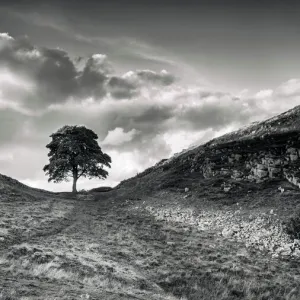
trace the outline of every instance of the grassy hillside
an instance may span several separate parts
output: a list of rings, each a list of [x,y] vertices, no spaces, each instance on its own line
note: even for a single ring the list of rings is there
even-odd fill
[[[238,299],[257,300],[278,299],[295,300],[300,299],[300,190],[294,181],[288,182],[283,171],[275,178],[269,177],[249,179],[248,175],[236,176],[236,172],[248,174],[248,160],[258,160],[272,149],[276,149],[273,156],[285,162],[287,148],[297,147],[299,107],[264,122],[222,137],[158,164],[135,177],[125,181],[111,191],[94,190],[74,198],[70,193],[54,193],[30,188],[5,176],[0,177],[0,299],[155,299],[194,300],[198,299],[233,300]],[[287,160],[284,169],[296,168],[297,161]]]

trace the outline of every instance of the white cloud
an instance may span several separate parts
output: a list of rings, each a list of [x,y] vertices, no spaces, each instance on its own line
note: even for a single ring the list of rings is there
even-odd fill
[[[170,146],[171,150],[171,155],[177,153],[181,152],[183,149],[187,149],[188,148],[192,145],[196,143],[199,144],[207,141],[211,138],[213,137],[213,131],[210,129],[206,130],[194,131],[190,131],[192,132],[180,130],[173,132],[167,132],[163,134],[163,137],[166,143]]]
[[[130,142],[133,138],[138,132],[136,129],[133,129],[127,132],[124,132],[124,129],[119,127],[118,127],[113,130],[109,131],[107,135],[103,141],[102,140],[101,144],[106,145],[117,146],[121,145],[126,142]]]
[[[90,181],[83,180],[79,182],[79,188],[84,188],[102,185],[114,185],[120,181],[133,175],[154,164],[159,160],[194,144],[201,143],[254,121],[263,119],[284,111],[300,103],[300,79],[292,79],[272,89],[264,89],[251,95],[245,88],[238,96],[193,84],[183,84],[167,71],[137,70],[128,72],[123,75],[112,74],[112,67],[105,54],[95,54],[83,60],[83,66],[79,70],[66,51],[55,49],[38,49],[26,41],[20,49],[18,44],[14,52],[9,48],[0,53],[0,68],[4,61],[7,69],[2,68],[0,72],[0,155],[7,148],[14,159],[0,160],[0,168],[2,172],[40,187],[58,190],[69,189],[70,183],[48,184],[42,169],[48,158],[45,146],[49,139],[49,135],[64,125],[84,125],[96,132],[99,138],[100,145],[112,158],[112,167],[109,178],[103,182],[95,179]]]
[[[240,91],[236,94],[236,97],[241,98],[248,98],[250,93],[249,89],[244,89]]]
[[[16,57],[20,59],[21,60],[26,61],[27,59],[31,60],[38,59],[42,57],[42,53],[37,49],[33,49],[29,50],[20,49],[15,53]]]
[[[263,99],[271,97],[273,94],[273,90],[271,89],[264,89],[266,90],[262,90],[257,93],[256,93],[254,97],[257,99]]]
[[[0,33],[0,39],[3,40],[13,40],[13,36],[12,38],[8,33]]]
[[[291,96],[300,95],[300,79],[298,78],[293,78],[283,83],[276,89],[276,93],[280,96],[287,96],[287,97]]]
[[[90,68],[92,69],[90,70],[103,72],[108,74],[112,72],[113,70],[108,60],[107,55],[103,54],[93,54],[91,57],[91,61]]]

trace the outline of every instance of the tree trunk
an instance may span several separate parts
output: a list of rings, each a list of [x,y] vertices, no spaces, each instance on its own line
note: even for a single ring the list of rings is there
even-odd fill
[[[78,169],[76,165],[74,165],[73,168],[73,182],[72,191],[75,195],[77,193],[77,189],[76,186],[78,178]]]
[[[73,193],[77,193],[77,187],[76,189],[77,180],[77,176],[73,176],[73,182],[72,191]]]

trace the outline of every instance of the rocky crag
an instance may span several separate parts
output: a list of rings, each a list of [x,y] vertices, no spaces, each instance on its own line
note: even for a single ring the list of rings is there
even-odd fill
[[[263,122],[255,124],[238,131],[220,137],[200,146],[184,152],[169,159],[164,159],[154,166],[139,174],[138,176],[125,181],[121,185],[125,183],[142,177],[152,172],[158,171],[158,172],[167,170],[175,166],[180,167],[185,174],[196,172],[206,178],[221,176],[239,181],[260,182],[275,179],[285,179],[300,189],[300,105],[293,109]]]
[[[188,163],[191,172],[200,171],[205,178],[222,175],[226,178],[229,177],[238,181],[243,180],[258,182],[271,179],[285,179],[300,188],[300,174],[299,170],[300,162],[300,135],[298,131],[295,132],[272,134],[267,135],[262,138],[258,137],[249,140],[233,141],[218,145],[211,145],[204,147],[199,151],[184,158],[184,163]]]

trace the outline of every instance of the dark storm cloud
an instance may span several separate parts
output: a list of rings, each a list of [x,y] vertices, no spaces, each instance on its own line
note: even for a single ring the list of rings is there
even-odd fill
[[[144,70],[140,71],[137,71],[136,75],[142,80],[145,82],[149,82],[155,84],[166,85],[166,86],[171,84],[175,81],[175,77],[171,74],[165,71],[162,71],[159,73],[154,72],[150,70]]]
[[[32,128],[39,130],[52,131],[67,123],[83,123],[96,130],[100,140],[104,140],[108,133],[120,128],[124,135],[131,133],[130,137],[124,138],[124,142],[110,146],[111,148],[126,151],[145,149],[152,146],[153,140],[162,139],[161,135],[172,130],[182,130],[197,131],[211,128],[216,131],[233,124],[246,124],[260,108],[252,101],[244,101],[228,93],[204,90],[197,87],[181,86],[175,80],[175,76],[166,71],[156,72],[149,70],[142,70],[130,71],[121,76],[115,75],[112,67],[106,56],[102,54],[94,54],[87,58],[73,59],[65,50],[34,47],[27,38],[14,40],[7,35],[2,35],[3,43],[0,50],[0,65],[6,67],[14,73],[23,75],[33,82],[34,87],[25,93],[7,85],[0,86],[5,96],[25,101],[28,107],[40,107],[43,103],[49,110],[32,117]],[[287,93],[293,93],[299,82],[295,80],[283,85],[279,88]],[[126,101],[116,101],[122,99]]]
[[[94,55],[88,59],[84,68],[82,72],[78,76],[78,83],[80,87],[80,96],[82,97],[91,96],[99,99],[106,95],[106,91],[104,85],[108,79],[108,75],[111,71],[110,67],[106,59],[106,55]]]
[[[78,85],[76,80],[77,72],[75,66],[66,52],[62,50],[56,49],[36,48],[26,39],[10,40],[0,51],[0,67],[5,68],[14,73],[22,76],[33,83],[36,86],[35,97],[28,96],[28,99],[22,99],[26,102],[25,105],[32,108],[46,105],[50,103],[61,102],[70,96],[77,93]]]
[[[163,1],[157,2],[145,1],[133,1],[126,4],[126,12],[113,10],[114,5],[107,2],[103,7],[106,14],[120,20],[122,35],[128,36],[132,33],[151,45],[159,45],[166,49],[167,53],[175,52],[180,58],[179,65],[183,61],[198,69],[200,73],[204,73],[207,78],[223,86],[227,89],[248,87],[256,89],[269,85],[273,86],[289,78],[299,76],[300,65],[298,57],[299,41],[298,29],[300,25],[299,13],[300,1],[210,1]],[[91,2],[92,7],[102,7],[101,3]],[[103,21],[111,31],[115,32],[114,28],[107,22]],[[105,35],[105,30],[101,33]]]
[[[109,79],[107,86],[108,90],[114,98],[120,99],[131,98],[139,95],[139,89],[145,85],[145,84],[149,84],[155,86],[166,86],[170,85],[175,82],[175,76],[174,76],[166,71],[156,72],[149,70],[138,70],[134,72],[131,71],[123,75],[123,77],[114,76]]]
[[[221,127],[227,126],[232,123],[243,124],[247,123],[252,116],[252,112],[247,111],[242,109],[241,105],[235,105],[232,103],[230,107],[227,108],[222,106],[213,105],[206,105],[198,109],[193,108],[189,108],[182,113],[178,118],[178,122],[182,124],[182,128],[186,124],[186,129],[203,130],[208,128],[212,128],[217,131],[223,128]]]
[[[104,84],[108,77],[107,76],[110,70],[109,66],[104,55],[94,55],[87,60],[83,70],[79,71],[76,65],[78,61],[72,59],[66,51],[59,49],[54,49],[34,47],[27,39],[20,39],[14,40],[10,39],[5,41],[5,45],[0,51],[0,66],[8,68],[17,74],[21,74],[32,80],[37,85],[36,98],[29,97],[26,104],[31,107],[63,102],[70,97],[79,98],[91,97],[100,98],[106,95]]]
[[[12,72],[21,75],[33,84],[35,89],[34,93],[29,93],[27,97],[23,97],[23,103],[26,107],[35,108],[47,106],[51,104],[64,102],[71,97],[79,101],[85,98],[92,97],[95,99],[100,100],[108,94],[117,99],[131,98],[138,95],[141,87],[146,83],[163,86],[172,84],[175,78],[165,70],[159,73],[148,70],[129,71],[130,75],[125,77],[113,75],[113,69],[105,54],[94,54],[85,60],[82,58],[72,58],[65,50],[37,47],[31,44],[27,38],[15,39],[6,34],[2,34],[0,37],[1,46],[0,51],[0,67],[9,69]],[[83,68],[78,67],[83,64]]]
[[[49,135],[65,124],[75,125],[82,124],[94,130],[99,135],[99,143],[108,151],[114,153],[118,165],[125,164],[124,157],[128,158],[126,162],[130,171],[123,174],[132,175],[138,168],[142,169],[171,154],[175,145],[180,149],[183,138],[179,134],[209,133],[205,137],[212,137],[223,129],[235,128],[250,122],[258,116],[262,118],[285,109],[281,104],[299,94],[299,80],[295,79],[282,84],[274,93],[283,97],[280,101],[273,96],[272,91],[260,91],[259,96],[270,95],[267,101],[244,98],[239,98],[229,93],[216,91],[212,88],[206,89],[197,85],[182,83],[171,73],[164,71],[154,71],[146,69],[134,69],[122,75],[115,73],[106,55],[96,54],[81,58],[73,58],[69,51],[44,47],[36,47],[27,39],[12,39],[5,35],[0,36],[0,65],[3,69],[0,73],[0,136],[1,144],[0,153],[5,151],[3,147],[14,143],[14,153],[18,156],[18,149],[22,149],[22,154],[27,157],[26,163],[19,162],[30,174],[23,172],[22,176],[34,177],[41,168],[44,157],[46,162],[47,156],[44,147],[49,140]],[[117,180],[122,179],[117,165],[115,175]],[[137,165],[135,169],[130,169],[131,164]],[[38,162],[33,158],[39,156]],[[172,135],[176,137],[172,141]],[[43,107],[39,110],[34,109]]]
[[[108,90],[114,98],[120,99],[131,98],[136,95],[138,94],[137,87],[136,85],[123,78],[115,76],[114,76],[109,79],[107,86]]]
[[[215,87],[232,92],[245,88],[256,90],[272,86],[294,77],[299,77],[300,62],[298,58],[300,45],[298,31],[300,24],[299,12],[300,2],[291,0],[283,1],[278,0],[246,1],[196,0],[179,1],[175,0],[155,1],[126,1],[126,4],[121,1],[114,0],[94,1],[90,0],[66,1],[32,1],[22,2],[18,1],[0,2],[4,9],[2,15],[0,10],[0,27],[4,30],[10,30],[14,36],[29,33],[42,44],[51,45],[61,45],[74,53],[107,53],[112,60],[122,64],[122,70],[146,68],[155,69],[166,68],[181,76],[186,76],[189,82],[203,74],[208,81],[215,83]],[[144,47],[138,49],[131,43],[135,41],[144,45],[150,45],[151,49]],[[184,64],[194,71],[194,76],[182,71]],[[161,59],[172,62],[174,68],[170,69],[171,64],[167,65]]]
[[[155,103],[154,105],[144,110],[141,115],[138,116],[133,120],[137,123],[145,124],[145,126],[151,126],[151,122],[153,124],[159,124],[173,117],[174,117],[174,107],[166,106],[155,106]]]
[[[36,76],[38,83],[46,88],[46,93],[51,93],[52,90],[63,98],[66,98],[76,92],[78,86],[76,80],[77,72],[73,62],[65,51],[57,49],[43,49],[41,52],[42,59],[42,63],[37,71]],[[55,102],[55,98],[51,101]]]

